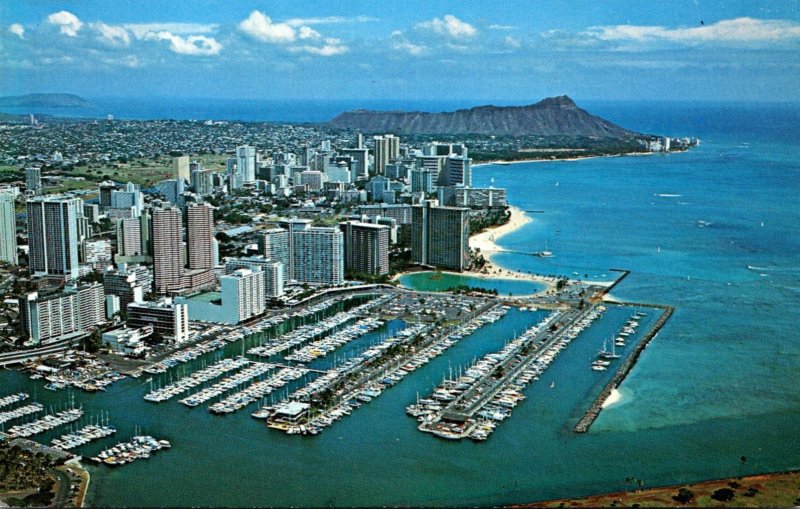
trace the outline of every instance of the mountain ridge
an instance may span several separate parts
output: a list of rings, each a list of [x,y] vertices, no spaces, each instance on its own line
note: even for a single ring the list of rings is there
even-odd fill
[[[341,113],[330,121],[330,125],[338,128],[357,129],[366,132],[393,132],[399,134],[472,134],[521,136],[526,135],[559,136],[581,136],[624,139],[636,137],[639,133],[628,130],[579,108],[570,97],[563,95],[542,100],[537,103],[521,106],[503,106],[485,105],[448,112],[437,113],[414,111],[380,111],[361,109]]]
[[[46,107],[50,108],[71,107],[90,107],[92,103],[81,97],[73,94],[57,93],[37,93],[15,96],[8,96],[0,97],[0,107]]]

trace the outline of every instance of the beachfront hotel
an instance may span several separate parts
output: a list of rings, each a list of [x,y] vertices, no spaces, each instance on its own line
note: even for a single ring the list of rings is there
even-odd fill
[[[437,200],[428,200],[419,205],[412,206],[412,212],[411,259],[413,263],[447,269],[462,271],[470,267],[469,244],[469,209],[458,207],[445,207],[439,206]]]

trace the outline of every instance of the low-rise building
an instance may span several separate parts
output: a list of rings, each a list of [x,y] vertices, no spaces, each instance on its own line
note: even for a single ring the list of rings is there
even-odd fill
[[[106,332],[102,336],[102,341],[106,344],[115,352],[133,356],[143,356],[148,349],[148,347],[143,340],[151,336],[154,330],[152,326],[146,326],[138,329],[127,328],[127,327]]]
[[[174,302],[172,298],[166,297],[156,301],[151,301],[129,304],[127,308],[127,323],[130,328],[140,328],[152,325],[154,333],[160,334],[163,338],[179,343],[187,341],[191,338],[189,327],[188,312],[186,305]]]

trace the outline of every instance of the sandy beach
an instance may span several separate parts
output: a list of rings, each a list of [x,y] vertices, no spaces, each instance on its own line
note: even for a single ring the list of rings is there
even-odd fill
[[[514,160],[492,160],[478,163],[471,166],[474,168],[486,165],[513,165],[527,163],[538,163],[557,162],[578,161],[597,158],[619,157],[632,156],[648,156],[656,154],[658,152],[651,152],[634,152],[623,154],[597,155],[577,156],[566,158],[555,158],[557,159],[543,158],[520,159]],[[675,151],[669,153],[688,152],[686,151]]]
[[[492,255],[506,250],[495,243],[502,237],[519,229],[533,220],[522,210],[514,206],[510,206],[509,210],[511,215],[509,221],[505,224],[492,228],[471,236],[469,242],[470,248],[480,252],[486,261],[485,266],[480,270],[465,271],[465,273],[481,277],[491,277],[515,279],[523,279],[543,283],[547,287],[541,292],[546,292],[555,288],[556,280],[552,278],[509,270],[499,266],[492,261]]]
[[[535,295],[543,294],[555,289],[557,281],[556,279],[535,274],[524,273],[511,270],[498,266],[491,259],[494,253],[506,251],[496,244],[497,240],[531,222],[532,220],[524,211],[514,206],[509,207],[511,216],[508,222],[502,225],[492,228],[471,236],[469,242],[469,247],[474,250],[479,250],[486,262],[481,270],[473,269],[454,274],[468,275],[474,277],[490,279],[520,279],[537,282],[544,285],[543,289]],[[396,274],[393,279],[397,280],[402,276],[415,271],[410,271]]]

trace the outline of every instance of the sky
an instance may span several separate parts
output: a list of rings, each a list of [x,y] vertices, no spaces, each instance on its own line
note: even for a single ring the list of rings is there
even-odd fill
[[[0,95],[54,92],[72,93],[87,97],[178,97],[182,98],[482,100],[534,102],[544,97],[566,94],[579,100],[647,100],[800,101],[800,0],[741,1],[733,0],[679,0],[648,2],[637,0],[376,1],[100,0],[0,0]]]

